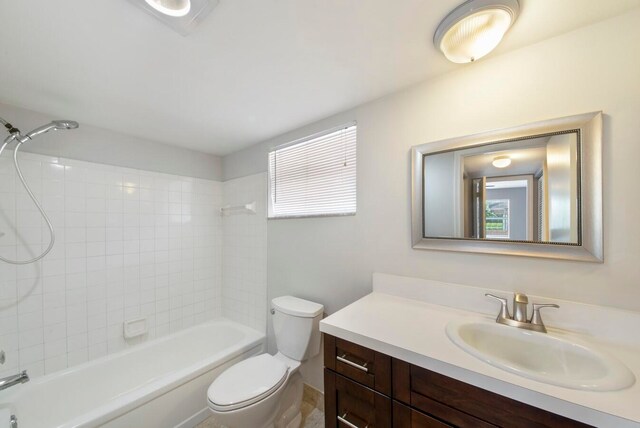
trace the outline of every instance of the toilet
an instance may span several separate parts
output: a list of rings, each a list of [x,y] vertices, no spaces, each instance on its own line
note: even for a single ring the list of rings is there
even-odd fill
[[[208,390],[208,404],[217,424],[231,428],[299,428],[301,423],[300,409],[303,391],[302,377],[297,371],[302,362],[319,354],[321,338],[319,324],[323,311],[323,305],[290,296],[282,296],[272,300],[272,322],[278,350],[276,356],[265,353],[244,360],[230,367],[214,380]]]

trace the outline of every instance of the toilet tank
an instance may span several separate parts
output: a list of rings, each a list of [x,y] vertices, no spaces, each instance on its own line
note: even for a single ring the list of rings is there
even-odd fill
[[[323,312],[323,305],[291,296],[281,296],[272,300],[273,327],[278,351],[291,359],[298,361],[303,361],[318,354],[320,350],[321,336],[319,329],[319,325]]]

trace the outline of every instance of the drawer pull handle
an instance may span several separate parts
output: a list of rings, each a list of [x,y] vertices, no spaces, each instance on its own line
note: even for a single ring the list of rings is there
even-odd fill
[[[337,420],[350,428],[359,428],[358,426],[348,421],[346,418],[348,414],[348,412],[346,413],[344,413],[343,416],[337,416]],[[368,425],[367,425],[363,428],[368,428]]]
[[[367,366],[368,363],[365,362],[363,365],[358,364],[347,359],[346,358],[346,354],[341,355],[343,356],[337,356],[336,358],[337,360],[350,366],[365,372],[367,374],[369,370]]]

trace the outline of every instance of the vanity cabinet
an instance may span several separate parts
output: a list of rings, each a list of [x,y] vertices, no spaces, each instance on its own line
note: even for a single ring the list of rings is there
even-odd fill
[[[589,426],[584,424],[514,400],[391,357],[333,336],[324,334],[325,424],[326,428],[368,428],[401,427],[422,428],[460,427],[478,428],[491,427],[557,427],[568,428]]]

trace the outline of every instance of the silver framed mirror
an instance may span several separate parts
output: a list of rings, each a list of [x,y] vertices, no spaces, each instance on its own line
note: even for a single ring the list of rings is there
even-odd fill
[[[602,112],[594,112],[538,122],[516,127],[418,145],[412,148],[412,244],[415,249],[454,251],[511,255],[595,262],[603,262],[602,181]]]

